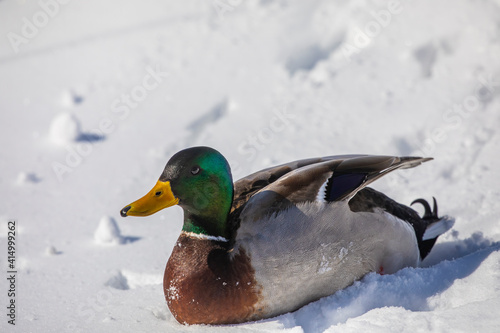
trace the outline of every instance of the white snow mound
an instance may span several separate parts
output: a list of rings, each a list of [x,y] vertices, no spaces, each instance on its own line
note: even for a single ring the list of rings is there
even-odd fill
[[[94,234],[94,238],[95,242],[99,244],[116,245],[123,243],[123,238],[116,222],[114,218],[107,216],[103,216],[100,221],[99,225]]]
[[[40,179],[35,173],[24,172],[20,172],[17,177],[17,183],[18,185],[22,185],[32,183],[37,183],[41,180]]]
[[[62,113],[55,117],[51,124],[50,129],[50,139],[54,144],[61,145],[66,145],[76,141],[81,135],[81,126],[79,121],[73,114],[69,113]]]

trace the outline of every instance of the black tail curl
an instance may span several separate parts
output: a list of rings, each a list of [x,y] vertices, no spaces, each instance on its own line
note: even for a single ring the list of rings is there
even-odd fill
[[[438,213],[438,208],[436,199],[433,196],[433,209],[431,210],[429,203],[424,199],[421,198],[414,200],[411,204],[412,207],[415,203],[419,203],[422,204],[425,210],[422,219],[435,221],[439,220]]]
[[[420,203],[424,208],[424,213],[422,217],[421,216],[421,221],[424,222],[422,226],[421,224],[419,230],[423,227],[423,231],[425,234],[425,229],[431,224],[442,219],[438,215],[438,208],[436,199],[433,196],[433,209],[431,210],[429,203],[424,199],[420,198],[413,201],[411,204],[412,207],[415,203]],[[424,259],[429,253],[437,241],[437,237],[431,239],[423,240],[423,233],[418,232],[418,243],[421,255],[421,259]],[[417,229],[415,224],[413,224],[415,231]]]

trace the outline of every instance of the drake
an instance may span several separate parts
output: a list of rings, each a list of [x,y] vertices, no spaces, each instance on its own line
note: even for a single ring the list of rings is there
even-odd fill
[[[439,235],[452,227],[454,220],[448,216],[438,218],[436,200],[432,211],[426,200],[418,199],[413,202],[423,204],[426,213],[421,217],[413,210],[366,186],[381,177],[396,169],[414,167],[432,158],[358,155],[333,156],[300,160],[266,169],[252,174],[233,183],[229,164],[219,152],[209,147],[194,147],[177,152],[168,162],[154,188],[142,198],[121,209],[121,216],[146,216],[173,205],[179,205],[185,211],[182,230],[166,266],[164,278],[164,292],[170,311],[179,322],[185,324],[223,324],[238,323],[272,317],[294,310],[346,287],[370,272],[389,274],[405,267],[416,267],[430,251]]]

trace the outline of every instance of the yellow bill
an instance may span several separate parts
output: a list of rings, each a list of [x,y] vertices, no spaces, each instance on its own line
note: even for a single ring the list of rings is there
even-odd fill
[[[122,217],[131,216],[147,216],[155,213],[165,208],[175,205],[179,202],[179,199],[175,197],[171,189],[170,182],[168,181],[164,182],[158,181],[154,187],[144,196],[136,201],[125,207],[120,212]]]

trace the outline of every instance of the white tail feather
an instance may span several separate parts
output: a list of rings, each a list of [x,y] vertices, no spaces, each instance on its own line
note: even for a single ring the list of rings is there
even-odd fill
[[[423,241],[433,239],[446,232],[447,231],[452,228],[455,222],[455,218],[449,216],[445,216],[440,219],[440,220],[430,224],[426,229],[422,239]]]

